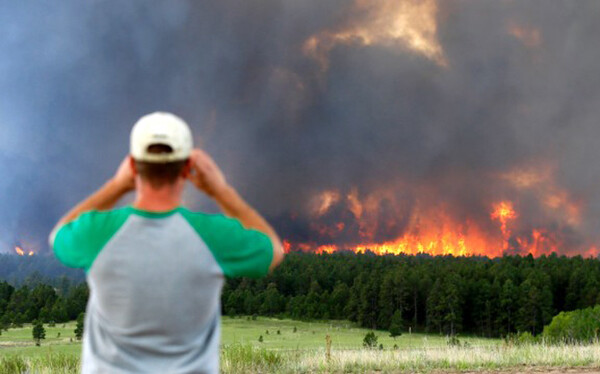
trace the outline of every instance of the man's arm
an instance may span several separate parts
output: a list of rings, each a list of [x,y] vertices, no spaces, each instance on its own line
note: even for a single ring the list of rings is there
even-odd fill
[[[257,230],[265,234],[270,238],[273,248],[273,259],[269,269],[271,270],[280,264],[284,256],[283,246],[276,232],[259,213],[254,210],[235,190],[234,188],[228,185],[223,174],[211,157],[201,150],[196,149],[192,151],[190,159],[191,161],[192,173],[189,174],[189,178],[196,187],[215,200],[216,202],[226,215],[238,219],[244,227]]]
[[[50,237],[50,241],[53,242],[58,229],[65,224],[77,219],[83,213],[93,210],[107,210],[111,208],[127,193],[135,188],[134,177],[131,160],[130,156],[127,156],[121,163],[114,177],[108,181],[98,190],[90,196],[78,204],[59,220],[54,228]]]

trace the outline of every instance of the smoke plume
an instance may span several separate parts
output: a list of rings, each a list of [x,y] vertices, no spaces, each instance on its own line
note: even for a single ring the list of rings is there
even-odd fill
[[[600,34],[599,1],[353,0],[272,0],[257,2],[231,1],[65,1],[59,2],[1,2],[0,9],[0,243],[6,252],[16,245],[37,251],[47,251],[46,236],[59,216],[109,178],[127,152],[129,130],[138,117],[155,110],[172,111],[191,123],[196,143],[213,155],[235,187],[271,220],[292,249],[315,250],[389,248],[411,252],[470,254],[532,253],[593,254],[600,241],[600,169],[598,140],[600,136],[600,51],[594,47]],[[209,200],[191,190],[186,191],[186,203],[194,209],[216,210]],[[493,210],[505,201],[515,212],[502,216]]]

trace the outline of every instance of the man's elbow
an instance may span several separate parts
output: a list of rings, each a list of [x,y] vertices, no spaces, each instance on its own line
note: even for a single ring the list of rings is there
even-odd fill
[[[57,224],[52,230],[49,235],[48,238],[48,243],[50,247],[50,249],[54,250],[54,245],[56,237],[57,234],[61,226],[62,225]]]
[[[285,255],[281,241],[277,238],[276,240],[273,240],[273,258],[270,266],[269,271],[273,271],[283,260],[285,256]]]

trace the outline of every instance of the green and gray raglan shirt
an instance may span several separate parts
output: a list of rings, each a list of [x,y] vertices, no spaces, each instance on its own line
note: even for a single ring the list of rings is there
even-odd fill
[[[219,369],[220,318],[220,296],[225,277],[259,277],[267,274],[273,255],[272,243],[266,235],[255,230],[245,229],[238,220],[223,216],[192,212],[182,207],[160,213],[144,211],[129,206],[104,212],[93,211],[83,214],[76,220],[61,227],[51,240],[55,255],[67,266],[85,269],[90,292],[85,321],[82,366],[83,373],[216,373]]]

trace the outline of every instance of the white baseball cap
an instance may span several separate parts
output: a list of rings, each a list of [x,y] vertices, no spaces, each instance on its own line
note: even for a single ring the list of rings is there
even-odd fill
[[[141,117],[135,124],[132,129],[130,137],[130,151],[131,155],[135,160],[156,163],[164,163],[184,160],[190,157],[193,146],[193,141],[190,129],[186,122],[174,114],[163,112],[156,112]],[[153,153],[149,152],[149,147],[155,145],[168,145],[172,150],[172,152],[160,153]]]

